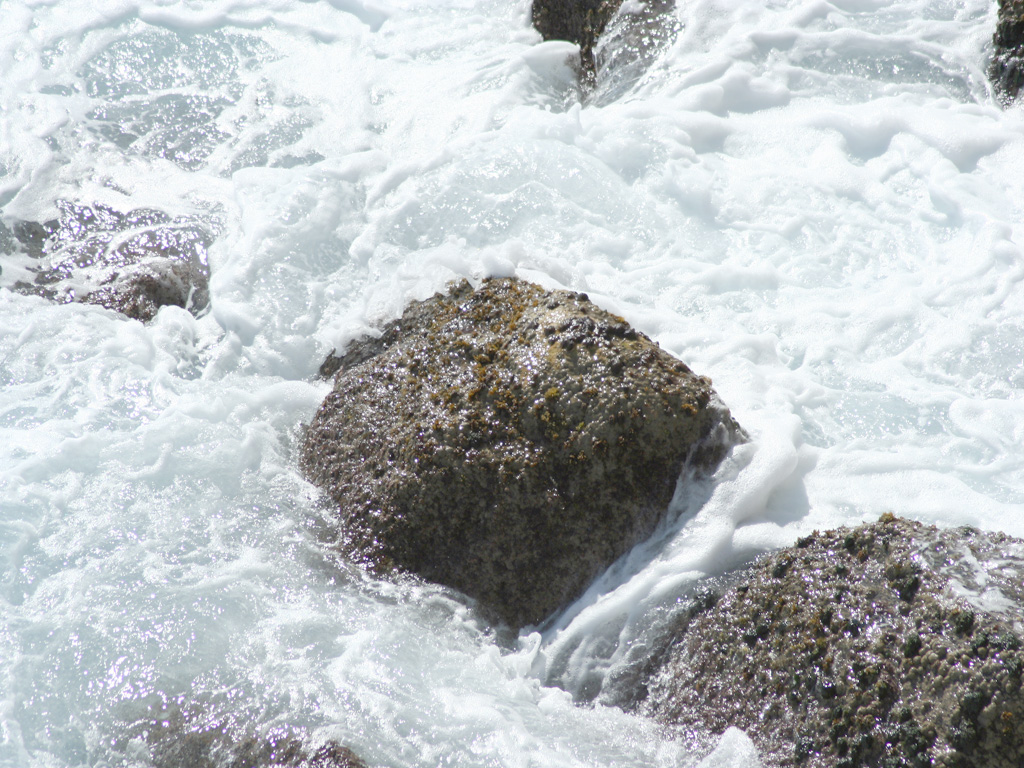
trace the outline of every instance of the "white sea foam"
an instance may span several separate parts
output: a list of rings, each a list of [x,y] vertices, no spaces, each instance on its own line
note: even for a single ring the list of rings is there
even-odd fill
[[[682,31],[645,70],[581,105],[564,43],[542,43],[529,26],[529,4],[479,0],[397,2],[0,0],[0,212],[5,223],[53,219],[61,199],[125,211],[147,207],[218,224],[211,250],[213,310],[201,319],[167,307],[146,327],[97,307],[53,304],[0,289],[0,671],[0,765],[104,765],[120,759],[111,742],[144,701],[190,699],[266,726],[284,722],[347,742],[373,765],[413,766],[752,765],[750,740],[731,730],[707,757],[613,707],[578,708],[552,681],[585,698],[609,689],[672,606],[727,569],[811,531],[896,512],[943,526],[969,524],[1024,537],[1024,261],[1022,257],[1024,112],[997,108],[984,77],[995,18],[991,2],[692,0],[675,11]],[[455,278],[515,273],[549,286],[584,290],[712,379],[718,392],[751,435],[710,482],[680,494],[656,538],[624,558],[559,618],[515,641],[492,634],[457,597],[433,586],[377,583],[321,551],[328,522],[295,467],[298,433],[328,389],[311,378],[323,356]],[[5,285],[17,276],[12,255],[2,256]]]

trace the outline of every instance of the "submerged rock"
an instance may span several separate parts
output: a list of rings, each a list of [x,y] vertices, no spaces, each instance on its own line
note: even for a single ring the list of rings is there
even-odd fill
[[[380,572],[396,567],[463,591],[513,627],[536,623],[579,595],[601,571],[651,532],[665,513],[684,464],[710,471],[741,433],[705,378],[700,377],[621,319],[593,305],[584,294],[545,290],[517,279],[487,279],[477,291],[465,280],[445,294],[411,305],[400,319],[386,325],[379,337],[353,343],[342,357],[330,356],[321,372],[336,375],[335,384],[307,431],[301,459],[305,473],[340,507],[344,548]]]
[[[219,731],[210,730],[186,734],[173,741],[166,741],[154,748],[152,765],[156,768],[366,768],[365,764],[349,749],[332,742],[313,748],[294,738],[260,740],[252,739],[236,744],[225,744]]]
[[[301,731],[280,727],[270,733],[259,736],[249,733],[241,734],[238,724],[214,718],[200,707],[190,706],[183,708],[156,708],[151,717],[134,723],[131,738],[123,741],[122,748],[133,753],[136,761],[158,768],[366,768],[365,763],[349,749],[333,741],[317,742]]]
[[[206,250],[213,237],[204,226],[187,217],[172,218],[163,212],[152,209],[138,209],[125,214],[104,206],[83,206],[60,200],[58,219],[42,223],[19,221],[0,240],[3,251],[23,256],[22,264],[8,263],[8,287],[22,293],[40,295],[59,302],[79,301],[101,305],[142,321],[151,320],[160,307],[170,305],[183,307],[195,313],[205,308],[209,300],[208,285],[209,273]]]
[[[997,27],[993,38],[994,54],[989,69],[989,77],[1000,99],[1007,103],[1011,102],[1017,97],[1024,80],[1024,0],[999,0],[999,7]]]
[[[756,564],[736,586],[684,616],[670,646],[652,665],[655,669],[640,694],[639,710],[686,732],[721,733],[732,725],[746,730],[772,766],[939,766],[949,768],[1017,768],[1024,763],[1024,653],[1021,639],[1024,617],[1024,541],[966,528],[945,531],[886,515],[877,524],[814,534]]]

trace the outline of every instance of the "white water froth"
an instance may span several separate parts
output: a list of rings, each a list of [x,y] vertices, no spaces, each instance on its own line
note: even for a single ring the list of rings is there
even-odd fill
[[[5,224],[54,218],[60,200],[219,222],[209,253],[213,307],[201,319],[168,307],[146,326],[94,306],[53,304],[0,289],[0,765],[27,766],[145,764],[112,744],[145,703],[193,701],[261,728],[284,724],[345,742],[374,766],[752,765],[754,749],[744,734],[729,730],[708,756],[612,706],[576,706],[570,694],[607,699],[674,608],[714,577],[813,530],[858,523],[890,511],[942,526],[967,524],[1024,537],[1024,308],[1022,110],[999,110],[984,78],[995,14],[991,2],[693,0],[678,7],[679,35],[639,74],[581,105],[563,43],[542,43],[529,25],[529,4],[478,0],[398,2],[0,0],[0,216]],[[714,381],[716,390],[751,436],[708,483],[678,494],[667,523],[551,623],[514,639],[492,631],[458,596],[427,584],[376,582],[323,550],[329,522],[296,469],[296,443],[328,387],[312,378],[323,356],[456,278],[507,274],[586,292]]]

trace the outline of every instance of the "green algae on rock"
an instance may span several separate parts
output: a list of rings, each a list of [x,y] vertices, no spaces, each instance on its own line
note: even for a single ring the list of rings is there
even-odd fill
[[[794,546],[759,561],[735,586],[682,621],[673,641],[655,662],[637,709],[686,732],[720,733],[732,725],[744,729],[763,752],[767,765],[850,768],[854,766],[933,766],[945,768],[1018,768],[1024,764],[1024,656],[1019,632],[1024,614],[1024,541],[966,528],[945,531],[886,515],[878,523],[811,535]]]
[[[342,357],[330,356],[321,371],[335,374],[335,384],[306,433],[301,460],[304,471],[340,508],[344,548],[380,572],[395,567],[462,591],[513,628],[538,622],[579,595],[601,571],[651,532],[664,515],[685,462],[702,470],[712,470],[741,432],[711,388],[711,384],[617,317],[593,305],[584,294],[545,290],[514,278],[487,279],[477,291],[467,282],[410,307],[377,337],[352,343]]]

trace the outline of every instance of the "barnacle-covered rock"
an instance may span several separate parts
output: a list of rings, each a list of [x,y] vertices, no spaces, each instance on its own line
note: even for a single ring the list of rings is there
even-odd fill
[[[0,233],[0,251],[7,254],[4,283],[17,292],[40,295],[59,302],[78,301],[101,305],[142,321],[151,320],[161,306],[174,305],[197,312],[205,308],[209,302],[207,249],[213,237],[206,223],[187,217],[173,218],[156,209],[139,209],[123,213],[102,205],[85,206],[66,201],[58,201],[59,218],[43,223],[20,221]]]
[[[639,710],[686,732],[721,733],[732,725],[744,729],[763,751],[767,765],[822,768],[864,766],[935,766],[949,768],[1017,768],[1024,763],[1024,656],[1021,639],[1024,617],[1024,541],[968,528],[941,530],[887,515],[875,524],[814,534],[754,565],[732,589],[681,617],[680,626],[640,693]]]
[[[335,385],[307,431],[301,459],[304,471],[340,507],[344,548],[381,572],[396,567],[465,592],[514,628],[538,622],[579,595],[595,576],[649,533],[665,513],[684,464],[711,470],[741,432],[713,392],[711,384],[617,317],[593,305],[584,294],[545,290],[514,278],[487,279],[478,290],[464,280],[449,292],[412,305],[378,337],[352,343],[342,357],[329,357],[321,373],[335,376]]]

